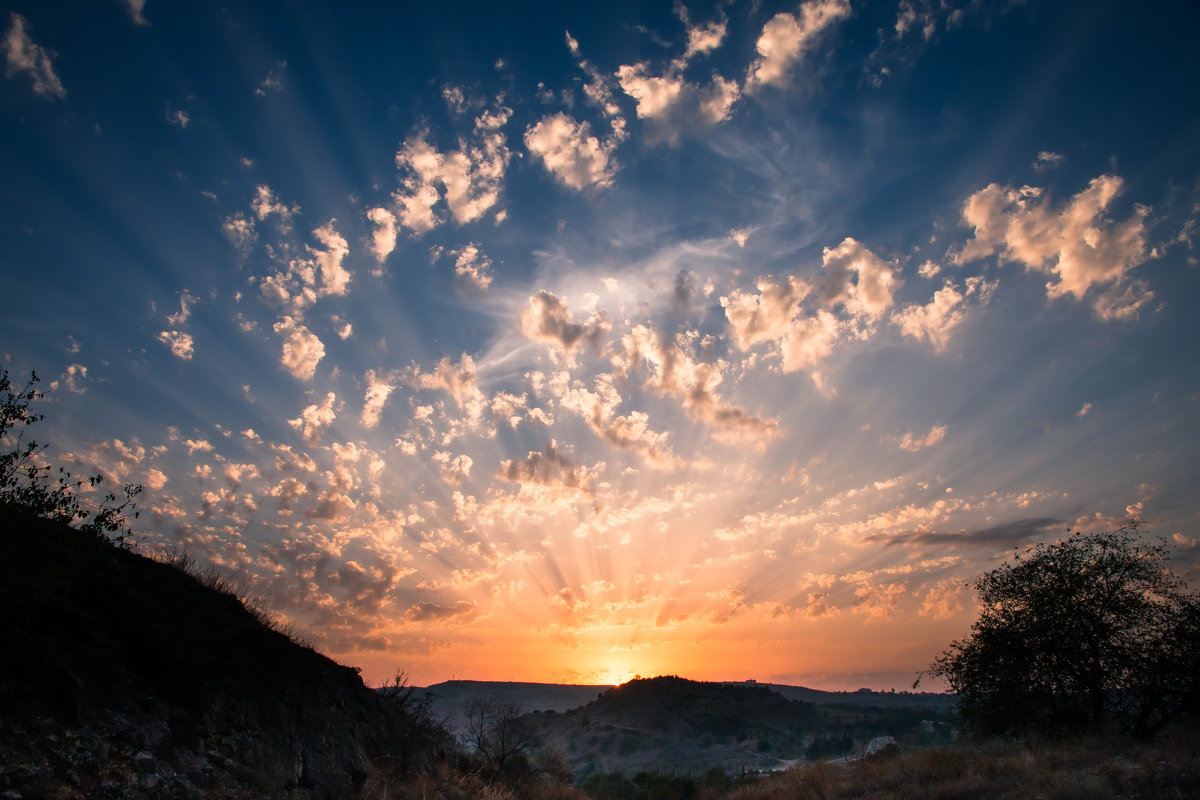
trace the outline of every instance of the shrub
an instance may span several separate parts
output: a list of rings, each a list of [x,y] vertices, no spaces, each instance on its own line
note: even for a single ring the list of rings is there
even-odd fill
[[[0,443],[12,450],[0,453],[0,506],[6,513],[19,513],[76,525],[81,531],[109,538],[119,545],[128,547],[133,544],[128,518],[137,518],[134,499],[142,491],[140,486],[125,484],[120,498],[110,490],[97,505],[81,497],[81,490],[94,488],[102,482],[102,475],[77,479],[61,467],[56,470],[41,457],[47,446],[25,438],[26,428],[42,420],[44,416],[30,410],[31,403],[45,396],[35,388],[38,379],[35,371],[23,386],[15,391],[7,370],[0,370]]]

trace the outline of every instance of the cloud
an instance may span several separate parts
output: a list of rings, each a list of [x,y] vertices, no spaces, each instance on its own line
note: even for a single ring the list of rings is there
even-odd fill
[[[52,391],[57,389],[61,386],[76,394],[83,394],[87,392],[88,367],[82,364],[74,363],[69,365],[58,379],[50,382],[49,387]]]
[[[734,105],[741,96],[741,88],[736,81],[727,79],[714,72],[707,84],[688,83],[682,76],[682,63],[676,61],[664,74],[652,74],[648,64],[622,65],[617,73],[621,89],[636,101],[638,118],[650,122],[648,140],[652,143],[664,141],[674,145],[683,132],[713,125],[729,119]]]
[[[609,187],[612,183],[618,165],[611,156],[618,140],[611,138],[603,143],[594,135],[588,122],[576,120],[564,111],[545,117],[527,129],[524,138],[525,145],[531,154],[540,159],[547,170],[566,186],[578,190]]]
[[[673,467],[677,462],[667,442],[668,433],[654,431],[650,428],[648,415],[639,411],[632,411],[628,414],[618,415],[617,410],[623,401],[614,384],[613,376],[605,373],[596,376],[593,383],[595,391],[589,390],[580,381],[571,382],[569,373],[564,371],[556,374],[546,384],[555,396],[560,406],[579,415],[597,435],[614,447],[642,454],[652,466]]]
[[[189,115],[185,110],[178,109],[173,111],[169,111],[167,117],[169,123],[176,125],[182,129],[186,129],[192,121]]]
[[[961,580],[949,579],[929,587],[921,601],[921,607],[917,613],[921,616],[930,617],[936,619],[947,619],[963,611],[964,607],[962,600],[966,590]]]
[[[194,344],[193,337],[185,332],[171,330],[159,332],[158,340],[169,347],[172,355],[182,360],[190,360],[194,353]]]
[[[401,184],[393,195],[400,224],[415,235],[429,231],[443,221],[435,209],[443,197],[453,220],[460,225],[480,219],[497,205],[504,173],[511,156],[502,129],[511,115],[510,109],[501,106],[492,111],[485,111],[475,119],[472,139],[459,139],[459,149],[442,153],[428,143],[426,132],[419,133],[404,142],[394,158],[402,175]]]
[[[170,325],[175,326],[183,325],[189,320],[192,308],[198,300],[196,296],[191,294],[186,288],[179,293],[180,308],[179,312],[167,316],[166,320]]]
[[[268,72],[259,86],[255,90],[255,94],[259,96],[266,96],[268,92],[279,92],[284,88],[283,83],[283,76],[287,66],[287,60],[281,60],[274,65]]]
[[[793,275],[782,281],[770,276],[760,276],[755,283],[759,293],[736,291],[720,298],[735,345],[745,352],[763,342],[772,343],[784,373],[814,368],[831,353],[841,333],[841,323],[825,309],[804,317],[801,313],[803,303],[813,291],[808,283]]]
[[[482,251],[477,243],[471,242],[459,249],[451,251],[451,255],[456,257],[455,264],[455,274],[461,286],[477,291],[485,291],[490,285],[493,279],[491,272],[492,262]]]
[[[368,210],[366,216],[374,226],[370,248],[378,264],[383,264],[386,259],[395,249],[397,238],[396,216],[390,211],[382,207],[377,207]]]
[[[336,220],[330,222],[314,230],[313,235],[323,247],[305,246],[311,258],[297,258],[289,261],[286,270],[279,271],[262,279],[260,283],[260,291],[263,297],[270,305],[283,308],[298,318],[321,297],[346,295],[353,275],[343,266],[349,252],[348,242],[333,227]]]
[[[983,529],[953,533],[933,531],[921,531],[892,535],[878,534],[865,537],[864,542],[881,542],[886,546],[931,545],[937,547],[954,546],[985,546],[990,548],[1011,547],[1045,536],[1051,528],[1061,526],[1063,520],[1047,517],[1014,520]]]
[[[144,16],[143,12],[146,4],[146,0],[125,0],[125,4],[130,14],[131,19],[135,25],[148,27],[149,23]]]
[[[303,380],[311,380],[318,364],[325,354],[324,346],[320,339],[305,326],[290,316],[285,316],[273,325],[274,331],[283,337],[281,363],[294,377]]]
[[[280,201],[268,185],[257,185],[255,195],[251,202],[251,208],[259,220],[264,220],[271,216],[279,217],[279,226],[282,231],[286,232],[290,231],[293,217],[300,213],[300,207],[296,205],[289,207]]]
[[[824,592],[811,592],[807,595],[805,607],[805,615],[816,618],[830,616],[836,616],[840,614],[840,610],[830,602],[830,597],[828,593]]]
[[[497,476],[503,480],[524,484],[571,489],[590,495],[594,492],[594,483],[600,467],[589,468],[581,464],[575,464],[559,451],[555,442],[551,442],[544,451],[529,451],[525,458],[515,460],[509,459],[502,461]]]
[[[395,387],[391,377],[384,374],[377,374],[375,370],[367,370],[363,378],[367,384],[360,421],[364,428],[372,428],[377,425],[384,406],[389,396]]]
[[[946,349],[951,335],[966,317],[966,300],[974,296],[981,303],[987,303],[998,285],[997,281],[987,281],[981,276],[974,276],[966,279],[962,288],[949,280],[936,292],[928,304],[906,306],[892,315],[891,321],[900,328],[903,335],[916,340],[929,342],[939,352]]]
[[[675,144],[682,133],[712,125],[728,119],[734,105],[741,95],[741,88],[736,80],[729,80],[714,72],[707,83],[693,83],[684,78],[684,74],[692,59],[719,48],[727,31],[724,16],[706,25],[692,25],[686,7],[677,3],[674,10],[686,27],[687,43],[684,53],[660,69],[653,69],[649,62],[622,65],[615,74],[623,92],[635,100],[637,117],[648,122],[648,141]]]
[[[231,216],[226,218],[222,227],[227,237],[238,251],[246,252],[257,237],[253,220],[247,217],[240,212],[237,212]]]
[[[518,323],[521,333],[530,339],[555,345],[568,355],[584,343],[595,350],[599,345],[600,337],[610,329],[602,314],[597,313],[585,322],[577,323],[563,298],[547,290],[542,290],[529,298],[529,306],[520,313]]]
[[[947,426],[943,425],[934,425],[925,436],[914,436],[911,431],[904,434],[899,443],[900,448],[909,452],[918,452],[941,443],[945,437]]]
[[[336,397],[333,392],[329,392],[320,404],[310,404],[303,409],[299,417],[288,421],[289,425],[301,434],[305,441],[311,444],[318,440],[321,429],[329,426],[336,418],[336,412],[334,408]]]
[[[1097,299],[1093,306],[1101,320],[1128,319],[1153,296],[1144,283],[1128,280],[1128,273],[1147,258],[1145,221],[1150,209],[1138,204],[1124,222],[1110,222],[1105,214],[1124,185],[1121,178],[1103,174],[1059,208],[1054,208],[1039,188],[1027,186],[1016,189],[993,183],[971,195],[963,206],[962,219],[974,234],[954,259],[961,264],[998,253],[1003,260],[1020,263],[1028,269],[1044,272],[1055,278],[1045,284],[1048,298],[1055,299],[1069,294],[1081,301],[1094,286],[1111,285],[1111,291]]]
[[[903,582],[877,584],[864,583],[856,588],[854,604],[856,613],[863,614],[867,623],[883,621],[894,616],[907,593],[907,584]]]
[[[10,27],[4,38],[4,47],[6,58],[6,77],[10,78],[19,73],[28,73],[32,81],[34,93],[42,97],[63,99],[66,95],[66,91],[53,66],[54,53],[46,50],[33,42],[27,31],[27,20],[13,11],[10,15]]]
[[[757,91],[765,84],[784,88],[790,83],[794,69],[815,46],[822,34],[834,24],[850,14],[850,4],[845,0],[808,0],[800,5],[799,14],[779,13],[766,23],[756,44],[758,56],[749,67],[746,83],[746,91]]]
[[[724,309],[735,344],[742,350],[747,350],[760,343],[781,340],[786,336],[804,300],[810,293],[811,287],[797,276],[791,276],[782,281],[770,276],[760,276],[756,281],[757,294],[735,290],[727,297],[721,297],[720,302]]]
[[[467,619],[476,615],[477,610],[473,603],[463,600],[448,606],[436,604],[430,601],[420,601],[408,608],[404,615],[406,619],[415,622],[438,622],[453,619]]]
[[[620,376],[631,377],[644,365],[646,369],[646,385],[660,394],[677,398],[688,415],[717,429],[719,437],[765,444],[777,434],[777,421],[753,416],[742,409],[724,402],[716,391],[722,381],[721,364],[695,361],[677,342],[668,344],[648,325],[637,325],[621,339],[622,350],[612,358]]]
[[[825,278],[821,293],[822,301],[831,307],[841,304],[853,315],[877,318],[893,305],[893,295],[899,283],[892,266],[853,238],[847,237],[835,248],[825,248],[823,258]],[[852,274],[857,278],[852,284],[850,279]]]
[[[471,356],[463,353],[457,366],[447,357],[443,357],[438,363],[432,373],[423,373],[415,369],[408,372],[405,379],[413,386],[424,389],[438,389],[446,391],[455,401],[457,406],[466,412],[470,420],[477,422],[481,419],[487,400],[477,384],[475,362]]]
[[[1060,165],[1065,160],[1063,155],[1049,151],[1042,151],[1037,154],[1036,159],[1031,165],[1034,170],[1038,172],[1043,172],[1054,168]]]

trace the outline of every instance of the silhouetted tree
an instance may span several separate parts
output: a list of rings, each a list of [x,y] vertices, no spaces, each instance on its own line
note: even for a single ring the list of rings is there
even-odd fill
[[[130,544],[129,517],[137,518],[133,500],[142,488],[131,484],[124,485],[122,499],[108,491],[99,503],[94,504],[81,497],[81,491],[95,487],[102,482],[102,475],[76,479],[62,468],[55,469],[41,458],[46,446],[34,440],[25,440],[26,428],[42,420],[44,416],[30,410],[31,403],[45,396],[35,388],[38,378],[34,371],[23,387],[15,390],[7,370],[0,370],[0,442],[14,449],[0,453],[0,509],[7,513],[20,513],[77,525],[83,531],[100,536],[108,536],[121,546]]]
[[[477,697],[467,701],[465,708],[465,735],[467,743],[483,757],[488,767],[499,774],[524,759],[525,750],[534,743],[534,738],[522,719],[524,711],[519,704],[501,697],[485,698]]]
[[[1181,713],[1194,709],[1200,686],[1200,599],[1169,569],[1165,547],[1146,543],[1137,536],[1136,524],[1107,533],[1075,533],[1060,542],[1033,546],[975,581],[981,612],[968,638],[953,642],[925,673],[945,679],[958,696],[960,716],[974,731],[985,734],[1060,733],[1122,728],[1137,736],[1148,737]]]

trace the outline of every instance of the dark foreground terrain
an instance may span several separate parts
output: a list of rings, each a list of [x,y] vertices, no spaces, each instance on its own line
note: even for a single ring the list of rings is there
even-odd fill
[[[4,652],[0,668],[0,798],[204,797],[353,797],[383,773],[430,771],[453,740],[386,694],[365,687],[357,672],[292,641],[214,580],[206,581],[175,565],[145,558],[98,537],[0,506],[0,636]]]

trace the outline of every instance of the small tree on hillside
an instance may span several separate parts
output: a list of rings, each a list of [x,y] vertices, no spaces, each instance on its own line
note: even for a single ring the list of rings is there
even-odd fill
[[[981,609],[969,638],[953,642],[926,673],[946,680],[958,697],[961,717],[976,733],[1010,735],[1034,731],[1052,734],[1122,728],[1138,736],[1148,736],[1182,713],[1194,709],[1200,688],[1200,600],[1166,564],[1166,548],[1141,542],[1134,525],[1105,533],[1076,533],[1061,541],[1032,547],[975,581]]]
[[[100,536],[109,536],[117,543],[124,546],[131,544],[128,517],[137,518],[133,500],[141,490],[141,486],[125,485],[121,499],[111,492],[106,493],[100,503],[93,504],[80,497],[80,491],[86,486],[89,490],[103,482],[100,475],[77,480],[61,467],[56,471],[41,458],[46,445],[25,438],[26,428],[42,420],[44,416],[30,410],[31,403],[45,396],[35,388],[38,378],[34,372],[22,388],[14,389],[7,370],[0,370],[0,468],[0,510],[10,513],[21,513],[77,525],[81,530]]]
[[[483,757],[488,767],[497,773],[501,773],[521,760],[525,752],[534,742],[534,738],[522,718],[523,710],[519,704],[501,697],[485,698],[478,697],[467,701],[465,708],[465,737],[468,744]]]

